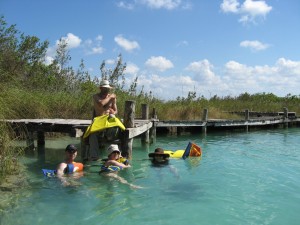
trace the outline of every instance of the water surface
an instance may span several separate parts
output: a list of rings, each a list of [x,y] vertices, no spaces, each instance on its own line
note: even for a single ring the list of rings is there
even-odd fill
[[[133,145],[133,153],[132,168],[118,174],[132,184],[144,187],[143,189],[134,189],[113,179],[98,174],[99,166],[89,166],[81,178],[69,177],[75,186],[69,187],[63,187],[57,178],[43,178],[41,168],[54,168],[62,159],[65,146],[70,143],[75,143],[79,145],[79,140],[68,138],[46,141],[46,162],[41,162],[35,157],[23,159],[28,167],[28,172],[30,187],[26,190],[26,194],[18,201],[17,205],[1,216],[0,224],[7,225],[11,224],[18,225],[37,224],[41,225],[80,224],[120,224],[124,225],[153,224],[179,225],[184,224],[220,224],[224,225],[241,224],[299,224],[300,214],[300,182],[299,175],[300,171],[299,128],[290,128],[236,133],[238,132],[220,132],[195,135],[171,136],[157,137],[155,144],[147,147],[141,146],[139,139],[135,139]],[[157,147],[162,147],[169,150],[184,149],[189,141],[193,141],[203,148],[203,155],[201,159],[171,160],[170,165],[165,167],[153,167],[147,158],[148,153],[153,151]]]

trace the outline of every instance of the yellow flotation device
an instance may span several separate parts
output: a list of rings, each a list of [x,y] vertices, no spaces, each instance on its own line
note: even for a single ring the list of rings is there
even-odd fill
[[[164,150],[164,154],[165,153],[170,155],[170,158],[182,158],[183,155],[185,150],[178,150],[174,151],[168,150]]]
[[[105,129],[114,127],[118,127],[123,130],[125,130],[126,129],[122,122],[116,117],[114,115],[113,117],[109,115],[102,115],[104,116],[99,116],[94,118],[92,124],[89,126],[88,127],[84,134],[83,138],[87,138],[90,134],[101,131]]]
[[[189,157],[201,157],[202,155],[202,151],[201,147],[194,143],[190,142],[189,142],[185,150],[178,150],[174,151],[168,150],[164,150],[164,153],[166,153],[170,155],[170,158],[181,158],[185,159]]]

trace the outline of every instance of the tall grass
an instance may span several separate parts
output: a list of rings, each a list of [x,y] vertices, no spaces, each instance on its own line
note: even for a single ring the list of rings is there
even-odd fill
[[[15,113],[9,108],[6,106],[8,105],[4,98],[0,98],[0,183],[4,182],[4,178],[8,175],[16,174],[20,172],[20,168],[18,158],[23,152],[21,148],[15,147],[14,147],[13,143],[17,138],[14,132],[8,123],[4,122],[8,115],[11,116]]]

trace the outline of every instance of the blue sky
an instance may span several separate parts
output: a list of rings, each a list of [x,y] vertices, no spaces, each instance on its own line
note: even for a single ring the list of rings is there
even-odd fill
[[[113,67],[118,55],[122,53],[123,61],[127,63],[126,80],[129,85],[137,75],[139,87],[143,87],[146,92],[152,91],[154,96],[164,100],[174,99],[178,96],[186,97],[189,91],[196,91],[197,96],[211,97],[215,95],[222,96],[237,96],[242,93],[247,92],[251,94],[264,92],[284,96],[288,94],[300,95],[300,0],[294,0],[122,0],[50,0],[0,0],[0,13],[5,19],[8,24],[16,24],[18,30],[26,34],[39,37],[42,41],[46,40],[50,41],[46,62],[51,62],[59,38],[67,39],[72,60],[70,65],[77,68],[82,58],[90,75],[100,77],[101,73],[99,69],[101,62],[105,60],[108,66]]]

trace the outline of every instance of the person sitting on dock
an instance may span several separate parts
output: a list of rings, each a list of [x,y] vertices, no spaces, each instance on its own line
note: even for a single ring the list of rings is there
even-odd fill
[[[117,99],[115,94],[109,92],[112,88],[110,85],[108,80],[102,80],[100,84],[100,92],[94,95],[93,94],[94,113],[93,117],[103,116],[104,115],[108,115],[111,117],[115,117],[118,111],[117,108]],[[88,155],[89,160],[94,161],[98,160],[99,158],[99,139],[98,141],[99,132],[95,133],[94,133],[89,136],[89,157]]]
[[[107,80],[102,80],[100,84],[100,92],[94,95],[93,96],[95,118],[96,116],[100,116],[106,114],[114,115],[117,114],[118,110],[117,111],[116,96],[114,93],[110,93],[110,91],[112,88]]]

